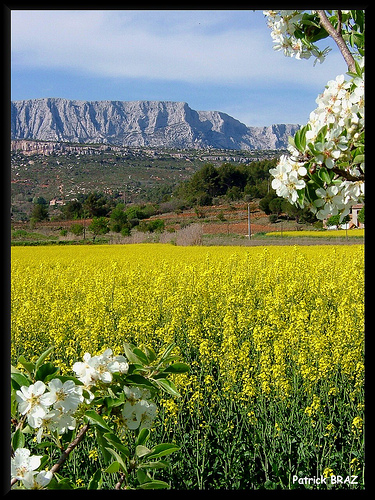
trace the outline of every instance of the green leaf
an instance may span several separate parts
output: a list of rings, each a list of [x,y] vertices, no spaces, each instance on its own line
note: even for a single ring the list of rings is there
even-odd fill
[[[306,148],[306,133],[310,128],[309,124],[305,126],[300,128],[296,133],[294,137],[294,145],[299,152],[304,152]]]
[[[149,454],[147,454],[147,458],[156,458],[168,455],[180,449],[180,447],[175,444],[171,443],[162,443],[154,446]]]
[[[135,346],[132,345],[124,342],[123,345],[125,354],[129,362],[134,363],[138,363],[142,365],[144,364],[142,360],[135,354],[134,354],[133,350],[135,349]]]
[[[150,435],[150,430],[146,428],[142,428],[144,429],[141,429],[138,435],[136,442],[136,446],[141,445],[143,445],[148,439]]]
[[[21,430],[22,429],[17,429],[13,435],[12,440],[12,446],[13,450],[16,450],[18,448],[23,448],[25,444],[25,437]]]
[[[122,457],[114,450],[111,448],[107,447],[108,452],[114,457],[119,464],[123,472],[127,473],[127,468],[124,462]]]
[[[139,446],[136,446],[136,452],[135,450],[136,455],[140,458],[146,455],[151,452],[151,450],[145,446],[141,445],[137,445]]]
[[[167,379],[163,378],[159,379],[153,379],[157,384],[159,386],[165,391],[173,396],[177,397],[181,397],[176,388],[173,382]]]
[[[318,175],[320,179],[324,182],[328,184],[330,184],[334,174],[333,172],[329,172],[325,167],[321,167],[318,171]]]
[[[300,131],[297,131],[295,134],[294,139],[294,143],[297,150],[301,151],[300,136]]]
[[[142,351],[138,348],[133,348],[133,353],[141,360],[144,365],[147,365],[148,363],[148,361],[147,357],[143,351]]]
[[[361,163],[365,161],[365,156],[362,154],[358,154],[353,160],[353,162],[354,164]]]
[[[40,467],[39,465],[39,470],[43,470],[46,466],[48,463],[50,459],[50,456],[48,455],[43,455],[41,458]]]
[[[306,191],[306,189],[299,189],[301,190],[297,190],[298,198],[297,202],[298,201],[300,208],[303,208],[304,204],[305,197]]]
[[[90,480],[87,489],[90,490],[96,490],[101,489],[101,486],[103,481],[101,471],[99,468],[93,475]]]
[[[159,363],[159,366],[162,362],[166,361],[171,352],[175,346],[176,345],[175,343],[171,343],[165,350],[161,356]]]
[[[292,136],[288,136],[288,142],[291,146],[295,147],[295,145],[294,138]]]
[[[21,371],[12,365],[11,366],[11,373],[22,373],[22,371]]]
[[[55,472],[53,477],[47,486],[47,489],[75,489],[75,487],[69,479],[67,478],[62,477],[61,475],[56,472]]]
[[[139,374],[145,373],[145,368],[142,364],[138,363],[131,363],[130,362],[129,367],[126,377],[127,376],[134,374],[141,373]],[[147,369],[146,371],[148,371]],[[114,375],[116,375],[115,373]]]
[[[22,355],[18,358],[17,362],[23,366],[28,371],[31,376],[35,368],[35,364],[30,362],[27,362],[23,355]]]
[[[35,378],[36,380],[43,381],[50,375],[53,375],[59,371],[59,368],[54,366],[53,364],[49,362],[45,364],[39,367],[40,368],[36,371]]]
[[[119,406],[123,405],[125,401],[125,395],[122,391],[119,398],[115,397],[115,398],[106,397],[104,398],[106,406],[109,409]]]
[[[113,445],[113,446],[127,457],[130,457],[130,453],[128,448],[124,445],[116,435],[112,433],[107,433],[103,434],[103,436],[107,441],[109,444]]]
[[[145,462],[138,465],[139,468],[152,469],[159,469],[168,467],[169,463],[166,461],[162,460],[158,460],[158,461],[149,462]]]
[[[156,355],[154,351],[151,347],[144,347],[145,353],[148,359],[148,362],[151,363],[156,359]]]
[[[175,363],[167,367],[162,371],[165,373],[185,373],[189,371],[190,369],[189,365],[186,365],[188,364],[177,362],[179,363]]]
[[[35,364],[35,370],[39,370],[38,369],[46,358],[52,351],[54,348],[54,346],[52,346],[47,349],[47,350],[42,353],[38,359]]]
[[[152,479],[148,474],[148,473],[141,469],[138,469],[137,472],[137,478],[139,483],[142,484],[153,481],[152,480]]]
[[[95,426],[95,433],[99,448],[103,457],[104,462],[107,466],[111,458],[111,457],[110,453],[106,450],[107,440],[103,437],[103,433],[102,430],[99,426]]]
[[[304,14],[302,18],[302,21],[303,25],[307,25],[316,27],[320,29],[321,27],[314,17],[308,14]]]
[[[311,180],[307,182],[309,183],[307,184],[311,183],[315,184],[314,189],[316,189],[319,187],[323,187],[324,185],[324,183],[319,176],[317,172],[313,173],[315,174],[310,174],[310,176]]]
[[[67,478],[63,479],[59,481],[55,481],[53,477],[49,484],[48,482],[47,488],[49,489],[58,490],[75,489],[75,488],[71,481]]]
[[[169,484],[163,481],[159,480],[154,480],[140,484],[139,488],[148,490],[151,489],[162,489],[169,488]]]
[[[147,387],[148,389],[155,390],[155,388],[153,384],[149,380],[142,376],[138,374],[134,374],[126,377],[126,382],[129,383],[129,382],[134,385],[139,386]]]
[[[57,444],[51,441],[43,441],[43,442],[35,444],[35,447],[39,449],[40,448],[44,448],[55,447],[56,445]]]
[[[85,413],[85,419],[87,419],[91,424],[100,426],[102,428],[108,431],[112,431],[111,430],[102,417],[97,413],[93,410],[87,410]]]
[[[117,473],[120,469],[120,463],[117,461],[115,461],[111,463],[104,472],[107,473]]]
[[[29,386],[31,382],[30,381],[27,377],[20,373],[11,373],[11,380],[12,386],[15,390],[19,390],[21,386]]]

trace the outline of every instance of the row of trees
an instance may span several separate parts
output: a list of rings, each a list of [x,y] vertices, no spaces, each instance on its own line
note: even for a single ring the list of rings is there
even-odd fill
[[[217,204],[223,201],[249,200],[259,199],[259,206],[270,218],[274,223],[282,213],[291,219],[295,219],[299,222],[316,222],[316,217],[306,208],[300,208],[281,197],[277,196],[276,192],[270,185],[271,180],[269,171],[277,164],[278,158],[270,160],[265,160],[244,165],[233,165],[229,163],[224,163],[219,168],[211,164],[206,164],[187,181],[181,184],[176,190],[174,194],[184,200],[189,205],[208,205]]]
[[[240,200],[250,201],[258,198],[260,207],[274,222],[283,212],[288,218],[295,219],[299,222],[312,222],[316,220],[313,214],[307,209],[302,209],[279,197],[270,185],[270,170],[277,164],[277,158],[270,160],[259,161],[248,164],[234,165],[227,162],[218,167],[211,164],[206,164],[187,181],[180,184],[164,203],[159,204],[127,205],[103,193],[93,192],[86,195],[80,194],[76,200],[69,202],[61,208],[60,219],[65,220],[92,219],[96,221],[91,229],[96,234],[103,234],[109,231],[120,232],[124,235],[128,235],[133,227],[138,226],[140,230],[152,232],[162,230],[162,221],[151,221],[147,223],[143,220],[159,213],[215,204]],[[47,201],[42,198],[33,199],[32,221],[38,221],[47,220],[49,216]]]
[[[84,235],[85,225],[77,221],[84,219],[92,219],[91,223],[86,228],[96,236],[105,234],[111,231],[121,233],[125,236],[129,235],[132,228],[138,225],[138,229],[145,232],[162,232],[164,229],[164,221],[160,220],[153,220],[147,222],[144,220],[157,213],[158,210],[156,206],[150,204],[137,206],[130,206],[126,207],[124,203],[118,203],[114,205],[113,200],[106,198],[103,194],[94,192],[85,197],[81,197],[81,201],[75,200],[67,203],[62,209],[62,213],[59,218],[65,220],[77,220],[70,226],[70,232],[77,236]],[[50,219],[47,207],[47,201],[43,198],[33,199],[34,203],[31,220],[36,222]]]
[[[246,196],[251,199],[264,197],[270,191],[269,170],[277,164],[277,158],[270,160],[265,160],[254,162],[247,164],[235,165],[228,163],[223,163],[219,168],[211,164],[206,164],[188,180],[179,185],[173,194],[183,199],[192,205],[211,205],[217,197],[222,197],[228,201],[233,201],[242,199]]]

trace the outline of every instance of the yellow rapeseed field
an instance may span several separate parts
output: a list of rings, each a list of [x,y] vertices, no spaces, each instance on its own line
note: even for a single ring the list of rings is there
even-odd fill
[[[190,374],[175,375],[174,381],[182,395],[182,399],[165,398],[161,401],[160,426],[155,432],[168,433],[181,442],[187,437],[184,447],[192,446],[192,433],[196,432],[196,451],[189,448],[190,472],[176,465],[173,470],[179,487],[219,487],[221,481],[232,481],[228,466],[231,459],[235,465],[235,451],[227,447],[235,442],[248,443],[241,452],[242,464],[236,475],[246,475],[247,486],[263,480],[291,488],[291,475],[301,473],[315,475],[330,470],[335,474],[363,474],[364,290],[364,245],[339,245],[248,247],[181,247],[157,244],[52,247],[12,247],[11,276],[11,358],[14,365],[20,354],[35,360],[49,345],[55,345],[53,360],[65,374],[86,351],[95,354],[110,346],[116,354],[122,353],[122,341],[151,346],[157,350],[173,341],[181,360],[191,365]],[[250,462],[262,472],[250,474]],[[196,482],[189,484],[186,474],[196,476]],[[224,470],[220,480],[211,471]]]
[[[304,237],[327,238],[364,238],[364,228],[359,229],[350,229],[348,232],[342,229],[336,230],[313,230],[291,231],[279,231],[269,232],[265,234],[268,236],[296,237]]]

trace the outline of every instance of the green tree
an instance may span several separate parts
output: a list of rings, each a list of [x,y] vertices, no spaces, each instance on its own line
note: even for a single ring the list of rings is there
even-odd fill
[[[349,222],[350,218],[348,215],[345,216],[341,222],[340,219],[340,215],[338,214],[336,215],[334,215],[328,218],[327,223],[328,226],[336,226],[336,228],[339,228],[341,224],[345,224],[345,223]]]
[[[47,205],[47,202],[44,197],[38,196],[40,197],[35,197],[33,198],[33,202],[34,204]]]
[[[76,200],[68,202],[66,205],[65,204],[62,208],[62,212],[66,220],[72,220],[79,219],[83,217],[83,210],[82,203]]]
[[[83,234],[84,227],[82,224],[76,223],[71,225],[69,230],[76,236],[79,236]]]
[[[243,194],[239,186],[233,186],[229,188],[226,193],[226,198],[230,201],[234,201],[238,200],[242,198]]]
[[[88,194],[88,196],[83,203],[83,207],[90,217],[102,217],[107,215],[109,211],[108,203],[106,198],[102,194],[95,192]]]
[[[230,189],[234,187],[238,188],[241,193],[246,185],[246,174],[241,167],[235,166],[229,163],[223,163],[217,170],[219,177],[219,195],[227,194]]]
[[[283,199],[278,197],[273,199],[269,202],[269,210],[270,210],[272,214],[274,214],[278,216],[282,213],[283,209]]]
[[[34,221],[39,221],[48,220],[49,217],[48,210],[47,206],[45,204],[37,203],[33,205],[33,207],[31,215],[31,219]]]
[[[128,223],[128,219],[127,215],[123,209],[124,205],[125,204],[119,203],[112,211],[110,217],[110,229],[115,232],[121,232],[122,228]]]
[[[364,205],[360,211],[359,210],[358,217],[358,221],[363,224],[365,223],[365,209]]]
[[[272,212],[270,208],[269,204],[273,199],[277,198],[277,197],[274,191],[272,189],[266,196],[260,200],[259,204],[259,208],[264,211],[266,215],[270,215]]]
[[[109,231],[108,223],[108,219],[104,217],[94,217],[88,228],[94,235],[94,241],[96,236],[108,233]]]

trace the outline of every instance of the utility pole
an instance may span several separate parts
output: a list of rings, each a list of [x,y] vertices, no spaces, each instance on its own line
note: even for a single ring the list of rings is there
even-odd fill
[[[248,237],[250,241],[251,238],[251,231],[250,214],[250,203],[248,203]]]

